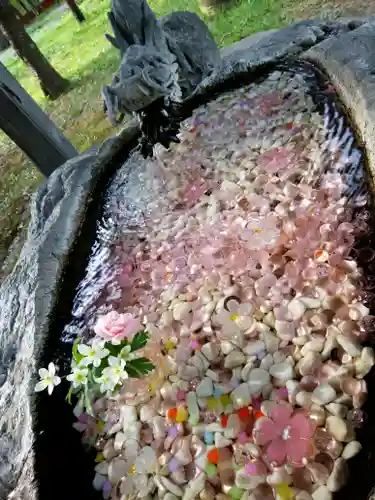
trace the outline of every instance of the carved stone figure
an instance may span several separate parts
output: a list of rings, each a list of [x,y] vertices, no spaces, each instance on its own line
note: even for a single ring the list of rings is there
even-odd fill
[[[209,75],[220,62],[220,55],[215,42],[206,25],[196,14],[188,12],[174,12],[159,21],[145,0],[112,0],[112,8],[108,16],[115,36],[107,35],[107,39],[120,51],[122,57],[119,69],[110,85],[104,86],[102,92],[109,119],[114,124],[120,123],[126,113],[136,113],[140,119],[142,132],[145,140],[143,149],[145,154],[151,154],[152,143],[159,142],[167,147],[170,141],[177,141],[176,133],[178,129],[173,118],[173,107],[182,99],[188,96],[205,77]]]

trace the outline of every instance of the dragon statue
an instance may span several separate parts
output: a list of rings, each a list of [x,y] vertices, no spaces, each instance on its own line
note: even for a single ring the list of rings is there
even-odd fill
[[[199,83],[213,71],[220,63],[220,54],[215,42],[205,23],[196,14],[189,12],[174,12],[158,20],[146,0],[112,0],[111,9],[108,16],[114,35],[105,35],[114,47],[120,51],[121,57],[120,68],[114,76],[112,83],[103,87],[102,92],[105,108],[112,124],[120,124],[126,114],[133,113],[139,118],[141,131],[141,151],[144,156],[152,156],[154,144],[159,143],[167,148],[171,142],[178,142],[178,107],[180,102],[192,93]]]

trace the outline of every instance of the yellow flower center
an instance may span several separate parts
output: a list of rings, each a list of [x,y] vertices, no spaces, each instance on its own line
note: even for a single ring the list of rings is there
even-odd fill
[[[238,314],[234,314],[230,316],[230,320],[235,321],[239,316]]]
[[[254,229],[253,232],[256,233],[261,233],[261,229]]]
[[[165,349],[168,351],[174,349],[176,346],[175,342],[171,341],[173,340],[168,340],[165,345]]]
[[[135,464],[131,464],[131,465],[128,472],[130,474],[135,474],[136,472]]]

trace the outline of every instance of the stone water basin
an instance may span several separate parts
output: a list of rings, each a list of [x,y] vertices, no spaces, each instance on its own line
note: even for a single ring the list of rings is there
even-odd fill
[[[154,161],[145,161],[134,150],[109,184],[100,216],[90,217],[101,221],[86,270],[81,259],[70,263],[78,276],[65,281],[66,302],[57,309],[55,327],[62,334],[49,343],[37,366],[46,366],[51,359],[60,367],[59,376],[69,373],[72,342],[78,337],[89,344],[95,332],[104,335],[96,323],[112,310],[139,318],[151,336],[144,353],[154,362],[156,369],[139,381],[127,380],[116,397],[96,400],[94,423],[87,415],[78,415],[84,440],[92,449],[85,460],[79,444],[80,437],[67,416],[72,409],[64,400],[68,384],[59,385],[51,398],[43,394],[37,397],[38,418],[35,422],[35,469],[38,482],[38,498],[70,498],[94,498],[93,480],[99,498],[135,498],[140,487],[142,498],[210,498],[289,499],[367,498],[373,482],[369,474],[373,443],[370,370],[373,363],[371,343],[372,280],[371,221],[361,148],[357,145],[334,89],[324,76],[299,61],[265,68],[258,74],[240,72],[229,83],[212,86],[209,99],[198,95],[182,109],[185,115],[180,144],[169,151],[158,150]],[[57,482],[62,473],[77,478],[76,489]],[[69,294],[79,277],[80,284],[71,309]],[[363,407],[368,386],[370,400]]]
[[[307,64],[289,62],[252,85],[228,91],[193,111],[193,116],[182,124],[181,144],[166,151],[157,149],[154,160],[144,160],[136,150],[115,176],[108,190],[99,237],[73,309],[73,321],[65,331],[64,341],[69,342],[79,335],[87,342],[105,329],[122,322],[123,313],[139,319],[151,338],[148,353],[157,368],[142,381],[124,381],[121,391],[95,414],[96,421],[104,421],[104,430],[97,433],[96,450],[102,454],[93,484],[111,498],[155,497],[212,498],[220,494],[235,498],[331,498],[346,483],[350,461],[363,447],[354,435],[366,416],[361,408],[368,392],[365,378],[374,363],[373,349],[359,345],[367,339],[371,323],[369,286],[358,266],[364,254],[371,263],[374,256],[368,244],[362,249],[368,213],[362,155],[335,100],[333,88]],[[146,470],[137,462],[146,450],[151,454]],[[82,439],[93,442],[85,429]]]

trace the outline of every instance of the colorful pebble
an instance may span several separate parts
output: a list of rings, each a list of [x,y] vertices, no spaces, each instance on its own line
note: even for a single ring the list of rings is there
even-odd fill
[[[205,472],[206,473],[208,477],[212,477],[217,475],[217,469],[216,465],[210,463],[206,465]]]
[[[188,412],[185,407],[180,407],[177,409],[177,413],[175,419],[177,423],[182,423],[188,420]]]
[[[276,500],[292,500],[296,497],[295,496],[292,489],[286,484],[280,484],[275,487]]]
[[[172,408],[167,411],[167,417],[172,420],[175,420],[177,416],[177,408]]]
[[[214,448],[207,453],[207,458],[209,463],[212,464],[217,465],[219,461],[219,450],[216,448]]]
[[[168,436],[173,437],[177,437],[179,434],[178,428],[175,426],[171,427],[168,431]]]
[[[190,345],[192,349],[197,350],[201,347],[198,341],[194,340],[192,340],[190,344]]]
[[[231,399],[229,395],[227,394],[222,394],[219,399],[220,399],[220,401],[223,406],[224,407],[228,406],[231,402]]]
[[[242,444],[246,443],[248,441],[248,437],[246,433],[244,432],[240,432],[238,435],[238,442]]]
[[[187,393],[185,391],[179,390],[176,393],[176,397],[177,401],[185,401],[187,396]]]
[[[174,457],[172,457],[170,461],[168,463],[168,471],[172,473],[178,471],[181,466],[180,462]]]
[[[250,409],[246,407],[244,407],[237,410],[237,414],[240,419],[241,420],[245,422],[250,419],[251,414]]]
[[[207,409],[211,409],[209,410],[215,409],[217,408],[219,403],[218,400],[212,397],[211,397],[207,399]]]
[[[244,493],[244,490],[236,486],[234,486],[230,488],[229,493],[230,497],[234,500],[240,500],[242,497]]]
[[[259,411],[256,411],[254,415],[254,416],[256,420],[261,418],[265,416],[263,412]]]
[[[228,422],[229,416],[227,415],[222,415],[221,418],[221,426],[224,428],[226,428],[228,424]]]
[[[222,388],[215,388],[214,391],[214,396],[215,398],[219,398],[223,393],[224,392]]]
[[[212,445],[214,442],[214,434],[211,432],[205,432],[204,435],[204,440],[207,445]]]

